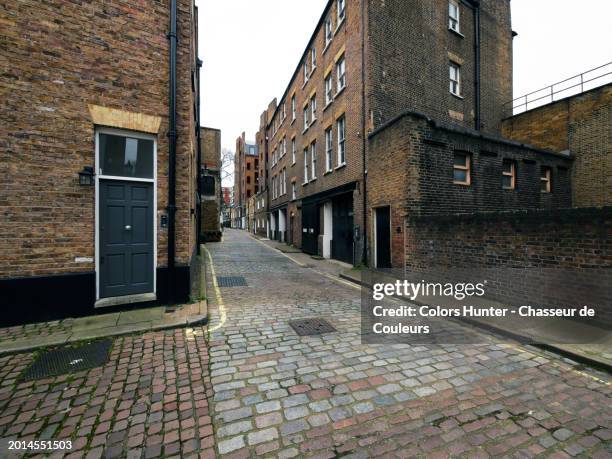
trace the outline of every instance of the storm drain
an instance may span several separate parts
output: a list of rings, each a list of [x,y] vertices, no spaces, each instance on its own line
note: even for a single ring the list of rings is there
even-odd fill
[[[308,319],[301,319],[297,320],[289,321],[289,325],[293,328],[296,333],[301,336],[319,335],[321,334],[335,332],[336,330],[330,323],[325,320],[321,318],[310,318]]]
[[[102,340],[77,347],[63,347],[51,350],[43,353],[38,356],[31,366],[24,371],[21,380],[28,381],[66,374],[101,366],[108,362],[110,350],[112,345],[112,340]]]
[[[241,276],[217,276],[217,283],[218,287],[242,287],[247,285],[245,278]]]

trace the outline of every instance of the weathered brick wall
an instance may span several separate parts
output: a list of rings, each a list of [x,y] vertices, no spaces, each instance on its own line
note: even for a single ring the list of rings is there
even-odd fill
[[[217,129],[204,127],[200,128],[201,138],[202,166],[214,169],[220,169],[221,165],[221,131]]]
[[[368,20],[369,37],[367,50],[368,72],[368,96],[370,103],[370,129],[375,129],[404,110],[418,111],[438,120],[453,122],[471,128],[475,127],[475,86],[474,16],[472,10],[460,1],[460,19],[461,35],[448,29],[448,0],[388,0],[383,2],[372,0],[368,2]],[[481,63],[480,67],[481,85],[481,127],[485,132],[499,133],[501,119],[505,116],[502,104],[512,98],[512,38],[509,0],[485,0],[481,3]],[[463,90],[462,99],[449,93],[449,59],[461,65],[462,84]]]
[[[407,114],[395,122],[372,134],[369,140],[368,183],[368,210],[373,213],[376,207],[390,206],[392,223],[392,263],[395,268],[401,266],[404,253],[404,236],[401,232],[403,217],[427,216],[507,210],[564,208],[571,206],[571,190],[569,173],[571,158],[525,147],[498,138],[482,136],[470,130],[459,130],[446,126],[441,126],[415,115]],[[471,153],[471,184],[467,186],[453,183],[453,158],[456,150]],[[513,159],[516,165],[516,188],[512,190],[502,189],[502,163],[504,159]],[[543,164],[552,167],[552,193],[540,193],[540,168]],[[369,230],[372,238],[374,228],[370,225]]]
[[[611,205],[612,201],[612,83],[576,96],[570,97],[503,120],[503,135],[508,138],[557,151],[568,150],[576,156],[572,171],[573,193],[573,204],[578,207]]]
[[[612,261],[612,207],[594,208],[520,211],[420,217],[406,219],[406,268],[408,273],[430,274],[433,278],[439,275],[446,276],[461,275],[472,276],[475,283],[487,280],[486,291],[488,296],[516,305],[526,304],[535,306],[580,307],[584,305],[596,306],[600,319],[612,324],[612,297],[609,287],[612,276],[610,269]]]
[[[94,127],[87,105],[93,104],[162,117],[162,121],[158,136],[158,210],[164,210],[167,203],[168,144],[166,135],[168,106],[168,4],[154,0],[130,1],[94,1],[85,5],[57,0],[46,2],[28,0],[20,2],[4,2],[2,8],[2,26],[0,30],[0,96],[2,100],[0,131],[0,168],[3,178],[0,190],[0,277],[29,276],[93,271],[94,263],[75,263],[75,257],[94,257],[94,188],[78,186],[78,172],[85,166],[94,165]],[[178,119],[176,249],[177,263],[189,263],[195,243],[195,221],[191,213],[194,206],[195,137],[191,72],[194,66],[193,6],[190,0],[179,0],[177,96]],[[166,266],[167,234],[160,229],[158,240],[158,266]]]

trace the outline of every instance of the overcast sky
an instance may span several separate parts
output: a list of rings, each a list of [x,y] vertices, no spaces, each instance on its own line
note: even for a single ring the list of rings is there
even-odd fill
[[[204,62],[202,74],[202,116],[204,125],[222,129],[222,147],[234,150],[236,139],[244,129],[248,139],[253,139],[259,124],[259,116],[273,98],[282,95],[325,5],[327,0],[228,0],[218,1],[198,0],[200,20],[200,56]],[[610,37],[612,10],[612,0],[511,0],[513,28],[518,34],[514,41],[514,91],[515,97],[564,79],[612,60],[612,41]]]

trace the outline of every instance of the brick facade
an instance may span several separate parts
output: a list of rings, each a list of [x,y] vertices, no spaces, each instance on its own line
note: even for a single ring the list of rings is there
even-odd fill
[[[160,214],[165,212],[167,203],[168,147],[168,114],[169,8],[167,2],[145,0],[137,6],[125,1],[93,1],[86,5],[52,0],[44,3],[29,1],[4,3],[0,36],[2,112],[0,127],[0,168],[4,177],[0,195],[0,279],[83,274],[89,283],[93,272],[95,221],[95,188],[78,186],[78,172],[85,166],[93,166],[95,161],[94,128],[91,106],[121,110],[112,113],[122,122],[118,127],[128,127],[148,116],[161,121],[155,133],[157,142],[157,207]],[[196,243],[194,210],[195,200],[196,147],[194,101],[196,97],[192,83],[196,69],[197,43],[197,10],[191,0],[178,0],[177,115],[178,139],[176,158],[176,261],[178,265],[189,265]],[[157,235],[157,267],[167,266],[167,230],[160,228]],[[86,287],[87,297],[90,302],[94,286]]]
[[[234,222],[234,226],[245,229],[247,228],[247,201],[258,192],[259,165],[258,150],[257,145],[251,142],[246,142],[244,131],[236,141],[236,146],[234,166],[234,205],[237,210],[238,217]]]
[[[556,151],[569,151],[576,157],[572,173],[574,206],[580,207],[612,205],[612,83],[598,88],[540,107],[506,119],[502,122],[502,132],[505,137]]]
[[[419,114],[407,113],[369,136],[370,160],[368,164],[368,207],[371,213],[378,207],[391,206],[392,249],[391,254],[392,267],[399,267],[403,265],[405,238],[401,231],[406,218],[507,210],[534,209],[551,209],[571,206],[570,169],[573,161],[570,157],[520,145],[516,143],[451,125],[439,124]],[[469,186],[453,183],[453,163],[455,152],[468,153],[471,158],[471,182]],[[503,189],[502,184],[502,160],[512,160],[516,168],[516,185],[514,189]],[[552,167],[552,192],[543,194],[540,190],[540,166]],[[370,242],[370,253],[374,251],[371,233]]]

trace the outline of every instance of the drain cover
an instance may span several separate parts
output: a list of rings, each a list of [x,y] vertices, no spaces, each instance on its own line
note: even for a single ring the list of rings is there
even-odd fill
[[[97,367],[104,364],[108,361],[110,349],[112,345],[112,340],[102,340],[78,347],[64,347],[51,350],[43,353],[38,356],[31,366],[26,369],[22,375],[22,380],[27,381],[65,374]]]
[[[327,333],[335,332],[336,330],[330,323],[325,320],[321,318],[311,318],[307,319],[304,319],[289,321],[289,325],[293,328],[296,333],[301,336],[317,335]]]
[[[241,276],[217,276],[217,285],[220,287],[234,287],[247,286],[245,278]]]

